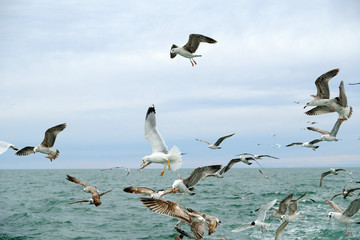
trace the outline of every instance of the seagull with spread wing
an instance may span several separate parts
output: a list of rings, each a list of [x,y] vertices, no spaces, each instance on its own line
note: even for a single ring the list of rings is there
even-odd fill
[[[90,200],[81,200],[70,203],[68,204],[72,204],[83,203],[87,202],[91,205],[92,204],[94,204],[94,202],[93,198],[88,199]],[[112,191],[113,190],[108,190],[110,191],[107,191],[103,193],[99,194],[99,198],[100,197]]]
[[[182,47],[178,47],[177,45],[173,44],[170,51],[170,57],[173,58],[178,54],[186,58],[189,58],[192,65],[193,66],[197,64],[194,59],[196,57],[201,57],[201,55],[196,55],[194,54],[198,48],[201,42],[204,42],[212,44],[217,42],[217,41],[209,37],[199,34],[190,34],[189,37],[188,42]]]
[[[337,175],[338,175],[340,171],[343,171],[353,178],[350,173],[350,172],[345,169],[341,168],[336,169],[332,168],[331,167],[329,171],[326,171],[321,174],[320,183],[320,187],[322,186],[322,182],[324,178],[325,177],[330,174]]]
[[[267,157],[275,159],[280,159],[278,158],[270,155],[264,154],[258,155],[250,153],[243,153],[238,155],[249,155],[256,159],[260,159],[264,157]]]
[[[145,187],[141,187],[131,186],[123,189],[124,192],[138,194],[143,194],[148,195],[152,198],[158,199],[162,197],[164,195],[171,193],[176,193],[180,192],[178,189],[174,190],[172,189],[165,192],[163,189],[158,190],[157,193],[155,190]]]
[[[350,228],[350,233],[352,236],[351,228],[351,224],[360,224],[360,222],[352,219],[350,218],[357,214],[360,208],[360,198],[352,201],[349,205],[345,211],[338,205],[333,202],[334,201],[325,200],[334,210],[334,212],[328,212],[329,222],[333,217],[338,223],[345,224],[346,228],[346,235],[348,235],[349,234],[348,229],[348,225]]]
[[[321,139],[325,141],[338,141],[338,138],[337,140],[336,136],[341,125],[344,120],[338,119],[334,125],[331,131],[332,132],[330,132],[316,128],[312,127],[307,127],[308,130],[314,131],[318,132],[322,134]]]
[[[315,144],[322,141],[321,139],[316,139],[314,140],[313,140],[309,142],[295,142],[287,145],[284,147],[288,147],[296,145],[300,145],[302,147],[310,148],[314,151],[320,146],[316,145]]]
[[[92,200],[96,207],[100,205],[101,205],[100,195],[98,189],[95,187],[89,185],[83,182],[82,182],[74,177],[67,175],[67,180],[73,182],[77,184],[79,184],[85,187],[84,190],[86,192],[91,193],[92,197]],[[103,196],[105,194],[104,192]]]
[[[0,142],[0,154],[4,153],[6,151],[10,148],[11,148],[16,151],[18,151],[18,148],[16,147],[12,144],[7,142],[1,141]]]
[[[152,163],[158,163],[164,165],[164,168],[160,175],[161,177],[164,174],[166,167],[174,171],[178,170],[182,164],[182,160],[181,156],[182,154],[178,147],[173,146],[171,150],[169,151],[162,137],[158,131],[156,127],[156,114],[154,104],[148,108],[145,120],[145,137],[150,144],[152,148],[152,154],[147,156],[143,157],[141,166],[140,170]]]
[[[204,140],[197,139],[195,140],[203,142],[207,144],[208,144],[208,148],[213,149],[221,149],[221,147],[219,146],[225,139],[230,137],[234,135],[236,133],[231,134],[226,136],[221,137],[213,144],[209,142]]]
[[[45,154],[46,154],[46,158],[50,158],[50,161],[54,160],[58,157],[59,153],[59,150],[54,150],[50,148],[53,147],[57,136],[61,131],[65,129],[66,125],[66,123],[62,124],[58,125],[48,129],[45,133],[45,136],[43,142],[39,145],[34,147],[32,146],[28,146],[23,148],[17,152],[16,151],[16,155],[21,156],[27,155],[38,152]]]

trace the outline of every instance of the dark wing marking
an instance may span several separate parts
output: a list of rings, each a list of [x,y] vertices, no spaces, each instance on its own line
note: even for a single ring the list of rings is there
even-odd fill
[[[335,76],[336,76],[339,71],[339,69],[333,69],[323,74],[316,79],[315,84],[317,88],[317,97],[323,99],[329,99],[330,97],[330,93],[329,86],[328,82]]]
[[[152,189],[144,187],[139,187],[129,186],[131,187],[127,187],[122,190],[125,192],[139,194],[145,194],[150,196],[156,192]]]
[[[210,165],[212,166],[199,167],[194,170],[193,171],[188,177],[183,180],[183,182],[185,185],[185,186],[189,188],[195,186],[197,183],[208,175],[212,174],[218,171],[221,167],[221,165]]]
[[[66,123],[64,123],[59,125],[58,125],[48,129],[45,133],[45,136],[43,142],[40,144],[46,147],[52,147],[54,144],[58,133],[65,129],[66,125]]]
[[[331,173],[330,171],[325,171],[327,172],[323,172],[320,179],[320,188],[322,185],[323,178]]]
[[[317,115],[324,114],[328,113],[335,112],[335,110],[328,106],[318,106],[314,108],[313,108],[310,110],[306,112],[305,113],[305,114],[310,115]]]
[[[219,146],[222,142],[224,140],[227,138],[228,138],[234,135],[234,133],[226,136],[224,136],[218,139],[214,145],[217,146]]]
[[[79,184],[85,187],[86,187],[90,186],[86,184],[87,183],[82,182],[74,177],[73,177],[69,175],[68,174],[66,179],[69,181],[73,182],[77,184]]]
[[[238,158],[230,160],[228,164],[223,168],[221,170],[219,173],[220,175],[226,172],[235,164],[241,161],[240,158]]]
[[[348,217],[352,217],[353,216],[359,211],[360,207],[360,197],[359,199],[353,200],[343,214],[344,215]]]
[[[25,147],[15,153],[17,154],[15,155],[22,156],[28,155],[36,152],[34,152],[34,147],[30,146],[26,146],[28,147]]]
[[[189,37],[188,42],[182,47],[193,54],[198,48],[201,42],[212,43],[216,43],[216,40],[213,39],[209,37],[199,34],[190,34]]]

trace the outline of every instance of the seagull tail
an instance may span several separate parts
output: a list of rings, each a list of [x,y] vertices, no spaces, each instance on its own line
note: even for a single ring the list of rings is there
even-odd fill
[[[181,156],[182,154],[180,150],[177,146],[173,146],[170,151],[169,153],[171,154],[170,164],[171,166],[171,170],[175,171],[179,169],[182,165],[182,160]]]

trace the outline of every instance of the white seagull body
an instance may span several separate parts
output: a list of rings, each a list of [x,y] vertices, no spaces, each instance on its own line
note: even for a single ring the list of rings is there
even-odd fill
[[[50,148],[53,147],[57,136],[61,131],[65,129],[66,125],[66,123],[61,124],[48,129],[45,133],[45,136],[43,142],[39,145],[35,147],[29,146],[23,148],[17,152],[16,151],[16,155],[22,156],[29,155],[29,154],[38,152],[48,155],[45,157],[50,159],[50,161],[54,160],[58,157],[59,153],[59,150],[54,150]]]
[[[208,148],[213,149],[221,149],[221,147],[219,146],[222,142],[224,140],[227,138],[228,138],[234,135],[234,133],[226,136],[221,137],[213,144],[209,142],[204,140],[197,139],[195,140],[203,142],[207,144],[208,144]]]
[[[314,151],[320,146],[314,145],[317,143],[323,141],[320,139],[316,139],[314,140],[313,140],[309,142],[296,142],[286,145],[286,147],[294,146],[295,145],[299,145],[303,147],[310,148]]]
[[[330,168],[330,170],[322,173],[321,175],[320,182],[320,188],[322,185],[323,178],[330,174],[337,175],[338,175],[340,171],[343,171],[347,173],[352,177],[347,170],[340,168],[338,169]]]
[[[307,127],[308,130],[314,131],[318,132],[322,134],[321,139],[325,141],[338,141],[337,137],[336,136],[341,125],[343,121],[344,120],[338,119],[334,125],[331,131],[332,132],[324,131],[326,130],[321,130],[317,128],[311,127]]]
[[[233,229],[232,232],[239,232],[247,229],[252,227],[256,227],[260,228],[263,233],[263,229],[265,229],[267,232],[267,226],[268,228],[269,224],[265,223],[266,212],[276,203],[277,199],[276,199],[272,201],[260,207],[260,208],[258,211],[258,216],[256,220],[250,224],[243,225],[238,227],[238,228]]]
[[[192,65],[193,66],[197,64],[194,60],[193,58],[197,57],[201,57],[201,55],[196,55],[194,54],[198,48],[201,42],[211,43],[212,44],[217,42],[213,39],[209,37],[199,34],[190,34],[189,37],[188,42],[182,47],[178,47],[177,45],[173,44],[170,51],[170,57],[173,58],[178,54],[186,58],[189,58]]]
[[[253,157],[251,156],[252,157],[247,157],[240,155],[239,157],[231,160],[232,161],[235,163],[237,162],[241,162],[247,164],[247,165],[251,165],[253,163],[249,161],[254,161],[261,167],[262,167],[260,163]]]
[[[6,151],[10,148],[11,148],[16,151],[18,151],[18,148],[16,147],[12,144],[7,142],[1,141],[0,142],[0,154],[4,153]]]
[[[339,206],[333,202],[331,201],[325,200],[334,210],[336,212],[330,212],[328,213],[329,221],[333,218],[339,223],[347,225],[346,226],[346,235],[348,235],[348,226],[350,226],[350,233],[352,236],[351,228],[351,224],[360,224],[360,222],[357,222],[350,218],[352,217],[356,214],[357,214],[360,208],[360,197],[359,199],[353,200],[345,211]]]
[[[145,137],[151,145],[152,149],[152,155],[146,156],[142,159],[141,170],[147,166],[152,163],[158,163],[164,165],[164,168],[160,175],[163,176],[163,175],[167,165],[170,171],[170,169],[174,171],[178,170],[182,164],[181,151],[175,146],[169,151],[161,135],[157,130],[156,125],[156,114],[154,104],[148,108],[145,120]]]

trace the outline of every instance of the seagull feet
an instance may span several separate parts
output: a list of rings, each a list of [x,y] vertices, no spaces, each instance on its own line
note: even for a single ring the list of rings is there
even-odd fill
[[[53,156],[46,156],[46,158],[48,158],[52,163],[52,160],[55,159],[51,157]]]
[[[143,169],[145,165],[145,161],[143,160],[140,166],[141,166]]]
[[[193,67],[197,64],[195,60],[191,58],[190,57],[190,61]]]
[[[164,173],[166,168],[166,165],[165,165],[163,170],[160,175],[161,176],[163,176]]]
[[[168,169],[171,170],[170,164],[170,160],[168,160]]]

